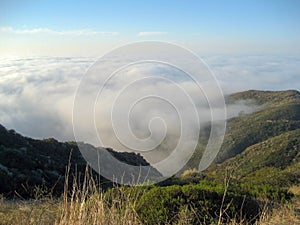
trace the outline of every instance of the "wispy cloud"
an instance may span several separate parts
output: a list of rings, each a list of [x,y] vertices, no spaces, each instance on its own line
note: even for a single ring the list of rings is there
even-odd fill
[[[42,34],[61,35],[74,35],[78,36],[83,35],[116,35],[120,34],[118,32],[106,31],[102,31],[86,29],[70,30],[66,30],[60,31],[54,30],[47,28],[43,28],[23,29],[15,29],[11,27],[0,27],[0,33],[20,34]]]
[[[150,31],[146,32],[139,32],[138,35],[140,37],[147,36],[151,36],[166,35],[167,33],[168,32],[157,31]]]

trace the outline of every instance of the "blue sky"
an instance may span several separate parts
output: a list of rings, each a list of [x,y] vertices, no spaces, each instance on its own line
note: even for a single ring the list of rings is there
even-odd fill
[[[269,90],[300,89],[300,0],[252,0],[234,1],[230,0],[210,1],[164,1],[75,1],[10,0],[0,2],[0,123],[32,137],[55,137],[61,140],[69,140],[73,138],[72,119],[72,110],[74,95],[81,78],[89,66],[95,62],[95,56],[99,56],[115,47],[129,42],[147,40],[158,40],[171,42],[187,47],[200,55],[216,75],[224,93],[253,89]],[[83,130],[84,134],[89,135],[88,130]],[[55,57],[63,55],[69,57]],[[86,121],[82,121],[85,127]]]
[[[3,55],[7,53],[46,54],[84,54],[92,51],[96,54],[100,52],[127,42],[151,39],[174,42],[188,47],[197,52],[214,53],[253,53],[300,53],[300,0],[288,0],[216,1],[139,1],[135,0],[129,1],[64,1],[12,0],[0,3],[0,51]]]

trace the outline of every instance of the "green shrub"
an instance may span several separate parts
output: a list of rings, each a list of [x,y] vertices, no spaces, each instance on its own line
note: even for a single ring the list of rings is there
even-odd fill
[[[203,182],[196,185],[186,185],[180,186],[176,185],[164,187],[154,187],[146,191],[139,199],[137,203],[137,211],[142,221],[146,224],[155,224],[176,223],[179,218],[178,217],[183,209],[193,212],[193,216],[189,215],[189,219],[192,220],[192,224],[211,223],[218,220],[218,216],[222,203],[223,193],[224,189],[220,190],[220,185],[215,185],[215,191],[213,185],[206,184]],[[249,219],[254,218],[258,215],[260,208],[258,202],[242,195],[233,194],[229,193],[224,202],[224,206],[228,207],[225,220],[229,220],[240,214],[241,210],[244,217]]]

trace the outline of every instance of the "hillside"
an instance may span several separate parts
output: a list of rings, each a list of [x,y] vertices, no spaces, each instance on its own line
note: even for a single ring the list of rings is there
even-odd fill
[[[205,172],[216,179],[224,174],[229,167],[232,170],[234,179],[238,182],[243,182],[255,184],[266,184],[284,187],[288,187],[294,184],[298,185],[300,182],[300,117],[300,93],[297,91],[281,91],[277,92],[267,91],[249,91],[238,93],[228,96],[227,101],[231,104],[238,101],[251,99],[250,103],[254,106],[259,106],[257,111],[250,114],[245,114],[229,120],[227,126],[227,130],[222,147],[218,156],[215,164]]]
[[[222,147],[216,161],[217,165],[210,168],[207,172],[217,174],[228,166],[237,165],[240,171],[236,175],[239,180],[248,180],[254,177],[260,182],[258,178],[264,179],[267,174],[276,174],[265,182],[272,183],[279,180],[274,177],[281,175],[287,183],[292,183],[297,181],[299,174],[295,172],[299,167],[299,141],[300,119],[300,93],[296,91],[257,91],[251,90],[230,95],[226,98],[227,104],[234,104],[243,100],[258,110],[250,114],[242,114],[238,117],[228,120],[226,133]],[[86,166],[86,162],[83,158],[75,142],[62,143],[52,138],[41,140],[35,140],[21,135],[12,130],[8,130],[0,125],[0,192],[9,195],[18,194],[22,196],[32,195],[29,190],[36,186],[41,186],[58,194],[63,190],[65,173],[70,157],[71,173],[75,173],[75,166],[78,173],[84,173]],[[132,165],[149,165],[143,157],[132,153],[118,152],[108,149],[111,154],[118,159]],[[186,168],[197,166],[205,146],[206,139],[210,131],[209,127],[203,127],[200,138],[198,149]],[[90,145],[84,144],[94,152],[101,151],[101,148],[96,148]],[[111,183],[102,178],[104,188]],[[157,171],[153,168],[153,175],[159,175]],[[109,168],[118,169],[110,165],[105,165]],[[275,157],[281,157],[281,162]]]
[[[268,139],[282,134],[286,132],[295,130],[300,128],[300,92],[292,90],[286,91],[262,91],[250,90],[233,94],[226,97],[226,103],[229,107],[233,105],[241,105],[241,103],[250,107],[255,111],[247,114],[241,110],[238,117],[231,118],[227,122],[226,131],[222,145],[215,161],[218,164],[223,162],[239,154],[252,145],[259,143]],[[196,167],[197,168],[207,143],[208,138],[210,134],[210,124],[203,126],[200,133],[199,143],[191,159],[185,169]]]
[[[256,108],[252,114],[240,113],[238,117],[228,120],[227,132],[217,161],[205,171],[187,170],[178,176],[174,176],[163,182],[154,185],[129,187],[125,186],[112,186],[111,182],[101,177],[100,182],[102,188],[99,193],[99,177],[94,171],[91,176],[85,174],[86,164],[75,142],[62,143],[52,138],[41,140],[36,140],[22,136],[14,131],[0,126],[0,192],[5,196],[34,197],[35,200],[24,201],[23,205],[18,201],[4,200],[0,201],[0,216],[5,224],[25,224],[23,217],[35,224],[62,224],[88,224],[92,221],[98,224],[105,224],[110,220],[114,224],[280,224],[299,224],[300,196],[300,111],[299,92],[295,91],[270,92],[263,91],[247,91],[228,96],[226,100],[229,105],[242,101]],[[143,157],[135,153],[117,152],[108,148],[108,152],[120,160],[132,165],[150,165]],[[207,126],[202,128],[198,148],[188,166],[198,165],[196,161],[200,159],[211,128]],[[70,160],[69,190],[64,186],[65,180],[65,171]],[[89,144],[79,143],[92,152],[97,152],[102,150]],[[118,170],[117,166],[108,164],[112,170]],[[87,175],[87,183],[83,183],[84,175]],[[155,175],[161,175],[153,169]]]
[[[227,100],[229,104],[242,100],[252,100],[253,107],[259,106],[260,110],[250,114],[245,114],[236,118],[233,118],[228,121],[226,133],[223,144],[217,159],[217,162],[221,162],[238,154],[245,150],[248,147],[252,145],[268,139],[269,138],[282,134],[282,133],[300,128],[300,93],[297,91],[281,91],[277,92],[267,91],[248,91],[244,92],[238,93],[229,96]]]
[[[257,185],[260,184],[266,184],[283,187],[289,187],[293,185],[300,185],[300,129],[292,131],[289,131],[277,136],[270,138],[265,141],[255,144],[247,148],[241,153],[232,158],[231,158],[220,164],[217,164],[211,167],[208,171],[210,175],[216,178],[223,175],[226,169],[230,168],[234,171],[233,176],[234,180],[243,183],[249,183]]]
[[[8,130],[4,127],[0,125],[0,192],[6,196],[13,196],[17,195],[23,197],[32,196],[35,189],[38,187],[58,195],[62,193],[64,188],[65,176],[67,167],[70,163],[70,175],[76,173],[80,175],[85,173],[87,164],[80,152],[76,143],[72,142],[61,143],[52,138],[41,140],[37,140],[30,138],[24,137],[13,130]],[[143,157],[134,153],[120,152],[116,152],[111,149],[107,149],[113,156],[122,161],[132,165],[141,166],[150,165]],[[102,188],[111,186],[111,182],[101,177]],[[94,151],[101,151],[101,148],[96,148],[90,145],[86,145]],[[160,174],[153,168],[153,175],[159,176]],[[99,179],[99,176],[94,172],[94,179]]]
[[[9,185],[1,185],[1,192],[5,193],[10,192],[6,187],[10,186],[24,194],[25,187],[24,184],[29,185],[43,184],[47,187],[52,187],[55,183],[58,190],[62,189],[64,182],[58,182],[64,175],[72,149],[71,165],[76,165],[79,171],[85,171],[86,163],[82,157],[75,142],[61,143],[52,138],[41,140],[35,140],[30,138],[24,137],[12,130],[8,130],[0,125],[0,173],[3,177],[2,181]],[[256,108],[256,111],[250,114],[242,114],[238,117],[228,120],[226,133],[223,144],[215,162],[221,163],[240,154],[252,146],[278,136],[284,138],[281,135],[294,130],[300,129],[300,93],[297,91],[257,91],[252,90],[233,94],[226,98],[227,104],[234,104],[237,102],[244,101]],[[132,153],[120,153],[109,150],[115,157],[128,163],[134,165],[149,165],[141,156]],[[197,150],[189,164],[193,166],[201,159],[201,154],[205,145],[205,138],[209,133],[209,127],[205,127],[201,132],[200,142]],[[280,144],[281,148],[277,151],[284,153],[288,150]],[[89,145],[95,152],[100,150]],[[21,191],[18,187],[23,186]]]

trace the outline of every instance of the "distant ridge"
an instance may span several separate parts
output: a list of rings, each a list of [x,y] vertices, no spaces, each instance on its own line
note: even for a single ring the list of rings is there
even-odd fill
[[[269,104],[290,103],[299,102],[300,96],[300,92],[296,90],[276,91],[267,91],[253,90],[249,90],[247,91],[239,92],[232,94],[227,97],[228,101],[233,102],[239,100],[243,100],[250,99],[255,100],[257,104]]]

